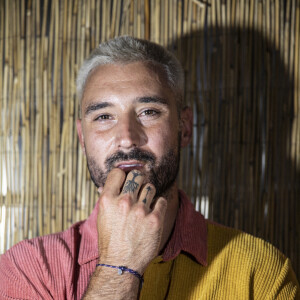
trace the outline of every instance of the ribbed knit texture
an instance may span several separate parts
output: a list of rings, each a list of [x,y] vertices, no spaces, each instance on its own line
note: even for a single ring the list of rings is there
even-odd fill
[[[180,206],[173,234],[162,256],[156,258],[148,267],[144,275],[144,283],[140,299],[158,300],[163,299],[264,299],[299,299],[299,286],[289,261],[275,248],[262,240],[236,230],[204,221],[203,217],[196,211],[184,193],[180,192]],[[75,224],[69,229],[64,232],[37,238],[19,243],[0,257],[0,299],[56,299],[81,299],[98,260],[97,235],[96,222],[98,210],[97,206],[86,221]]]
[[[165,299],[180,300],[187,299],[191,300],[196,299],[228,299],[232,300],[259,299],[263,300],[284,299],[300,299],[299,289],[299,285],[290,264],[290,260],[286,258],[274,247],[268,243],[262,240],[236,230],[228,228],[212,223],[208,223],[208,265],[205,267],[194,261],[192,257],[183,253],[178,256],[174,261],[163,262],[161,258],[156,258],[147,269],[144,275],[145,283],[141,295],[141,300],[152,299]]]

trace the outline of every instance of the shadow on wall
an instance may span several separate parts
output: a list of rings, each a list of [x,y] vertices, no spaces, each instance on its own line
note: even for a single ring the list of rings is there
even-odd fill
[[[299,249],[299,203],[300,175],[295,162],[291,159],[296,141],[292,139],[292,127],[294,119],[294,109],[293,79],[289,74],[289,68],[284,65],[282,55],[272,42],[267,39],[258,31],[248,28],[207,28],[203,31],[196,31],[174,42],[168,48],[178,56],[184,67],[186,79],[185,102],[194,108],[194,137],[192,146],[182,153],[181,177],[181,187],[188,191],[194,202],[209,200],[209,218],[217,222],[240,229],[263,238],[276,246],[284,253],[291,258],[296,272],[300,275],[298,256],[296,249]]]

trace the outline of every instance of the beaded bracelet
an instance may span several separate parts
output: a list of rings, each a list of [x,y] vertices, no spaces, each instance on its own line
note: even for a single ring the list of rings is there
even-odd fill
[[[132,274],[137,277],[140,281],[140,289],[142,286],[144,281],[142,275],[141,275],[136,271],[131,269],[124,266],[117,266],[105,264],[97,264],[96,267],[100,266],[114,268],[114,269],[118,269],[118,274],[121,275],[124,273],[122,272],[127,272]]]

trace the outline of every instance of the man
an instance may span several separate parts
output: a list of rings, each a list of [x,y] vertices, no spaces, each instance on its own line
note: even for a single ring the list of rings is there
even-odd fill
[[[182,104],[183,86],[183,73],[177,60],[163,48],[155,44],[129,37],[119,37],[102,44],[96,49],[80,70],[77,83],[81,106],[81,117],[77,124],[78,136],[87,161],[92,180],[99,189],[100,197],[94,210],[87,220],[76,224],[64,232],[21,242],[0,257],[0,299],[215,299],[299,299],[299,287],[289,260],[268,243],[236,230],[224,227],[205,220],[194,208],[183,191],[178,190],[176,179],[179,163],[180,148],[188,145],[192,132],[192,112]]]

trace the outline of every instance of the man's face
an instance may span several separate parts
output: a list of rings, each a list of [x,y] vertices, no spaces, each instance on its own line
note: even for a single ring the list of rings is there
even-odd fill
[[[99,187],[104,185],[108,174],[112,168],[118,167],[127,172],[133,169],[140,169],[146,177],[145,181],[153,183],[157,190],[157,195],[162,195],[174,182],[178,171],[179,159],[180,135],[179,122],[175,98],[173,93],[167,85],[163,73],[140,62],[123,65],[119,64],[112,64],[100,66],[94,70],[87,82],[83,96],[81,109],[82,119],[77,124],[80,141],[87,158],[88,167],[93,181]]]

